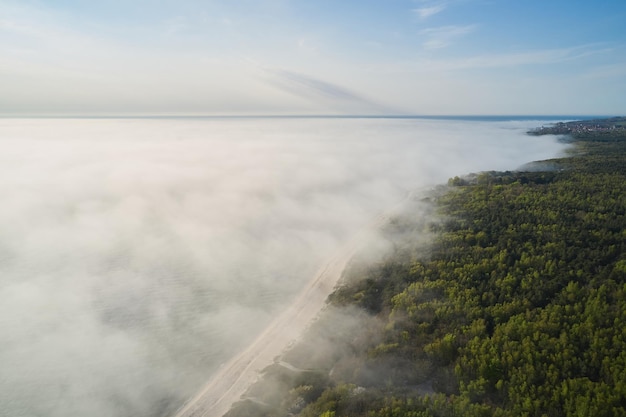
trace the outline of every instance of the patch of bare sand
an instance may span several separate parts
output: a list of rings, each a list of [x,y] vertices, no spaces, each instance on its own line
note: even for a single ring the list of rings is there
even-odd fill
[[[337,284],[348,262],[359,248],[370,238],[372,234],[387,221],[388,216],[380,216],[362,232],[345,245],[313,278],[290,306],[267,327],[261,335],[245,350],[223,365],[220,369],[195,397],[189,400],[177,413],[174,417],[219,417],[224,415],[231,407],[259,377],[259,372],[268,366],[298,337],[315,318],[325,305],[326,300]]]

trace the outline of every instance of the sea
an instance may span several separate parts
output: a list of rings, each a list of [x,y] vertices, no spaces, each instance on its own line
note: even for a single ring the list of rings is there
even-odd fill
[[[232,356],[244,349],[292,299],[341,246],[375,218],[413,192],[446,183],[449,177],[487,170],[514,170],[529,162],[562,156],[569,146],[557,136],[528,136],[526,130],[553,122],[576,119],[568,116],[418,117],[41,117],[0,118],[0,391],[0,415],[15,417],[158,417],[171,415]]]

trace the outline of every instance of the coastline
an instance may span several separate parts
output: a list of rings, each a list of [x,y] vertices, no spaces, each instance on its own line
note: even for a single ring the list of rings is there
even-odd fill
[[[261,371],[276,362],[287,349],[297,341],[324,308],[328,297],[338,284],[347,265],[358,250],[372,238],[372,234],[388,221],[390,215],[405,203],[405,198],[384,214],[378,216],[338,250],[336,254],[317,271],[313,278],[289,306],[244,350],[236,355],[221,367],[195,396],[190,399],[175,413],[173,417],[213,417],[224,416],[235,402],[239,401],[251,385],[258,381]]]
[[[624,413],[624,365],[623,310],[626,263],[624,259],[624,164],[624,133],[612,128],[607,134],[601,126],[571,135],[579,152],[549,161],[560,164],[559,170],[487,171],[464,182],[449,181],[449,186],[460,189],[434,198],[447,222],[434,225],[440,239],[424,258],[407,258],[401,250],[399,256],[374,265],[363,278],[338,289],[301,348],[295,347],[264,372],[263,385],[251,390],[248,400],[236,404],[227,415],[234,417],[275,415],[324,416],[398,415],[487,416],[538,414],[550,409],[559,409],[558,415],[574,415],[580,408],[580,398],[585,398],[585,408],[593,415]],[[347,329],[337,315],[328,317],[334,306],[352,308],[371,314],[372,320]],[[329,355],[323,342],[326,336],[338,355]],[[316,329],[319,322],[331,323],[332,332]],[[404,225],[402,221],[393,223],[399,231]],[[343,279],[350,282],[350,268]],[[603,348],[598,361],[597,345]],[[326,355],[328,362],[318,360]]]
[[[273,364],[279,364],[288,368],[290,364],[281,361],[283,356],[302,336],[327,305],[328,296],[335,290],[348,264],[361,247],[368,242],[368,237],[386,223],[392,214],[405,204],[408,199],[423,190],[417,190],[376,218],[339,249],[333,257],[320,268],[302,291],[286,309],[270,323],[252,343],[223,365],[199,391],[177,410],[173,417],[216,417],[225,415],[237,401],[243,400],[250,387],[262,379],[262,371]],[[247,398],[254,402],[255,398]]]

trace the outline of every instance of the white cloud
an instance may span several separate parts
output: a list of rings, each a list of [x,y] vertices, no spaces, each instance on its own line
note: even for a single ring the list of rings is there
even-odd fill
[[[453,25],[431,28],[420,31],[420,35],[425,35],[426,39],[423,44],[424,48],[429,49],[439,49],[447,47],[455,40],[463,37],[475,31],[477,25],[465,25],[463,26]]]
[[[413,10],[419,17],[420,19],[424,20],[432,16],[441,12],[446,9],[446,4],[437,4],[414,9]]]
[[[420,68],[435,71],[450,71],[483,68],[493,68],[512,67],[528,65],[538,65],[559,63],[583,58],[592,55],[601,54],[609,51],[605,49],[600,50],[594,49],[587,45],[574,47],[526,51],[525,52],[478,55],[470,57],[441,60],[436,60],[422,61],[417,64]]]
[[[165,23],[166,27],[165,34],[167,36],[177,35],[176,34],[184,32],[188,28],[188,24],[187,19],[183,16],[177,16],[167,20]]]
[[[308,37],[302,37],[298,39],[297,44],[299,50],[308,53],[317,54],[319,51],[319,43],[316,39]]]

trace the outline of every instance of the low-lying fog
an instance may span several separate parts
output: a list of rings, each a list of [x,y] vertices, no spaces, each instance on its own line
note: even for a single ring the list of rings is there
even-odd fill
[[[440,120],[345,119],[0,119],[0,414],[8,416],[91,417],[161,416],[172,413],[208,379],[215,369],[248,343],[311,277],[340,244],[411,191],[474,171],[513,169],[529,161],[554,157],[565,148],[553,137],[530,137],[523,133],[541,122],[478,122]]]

